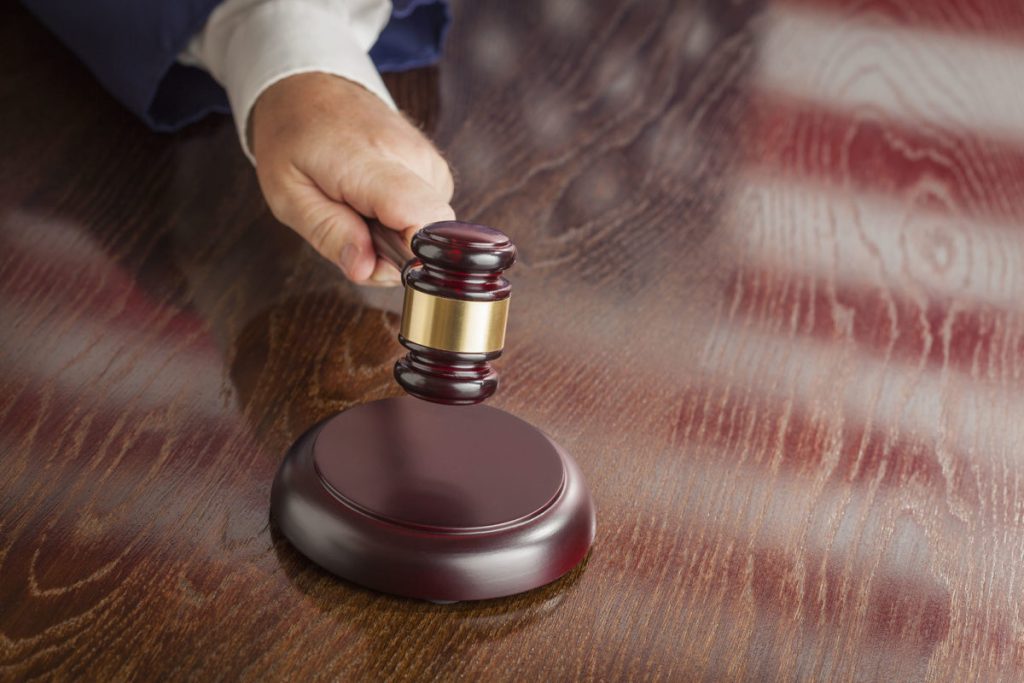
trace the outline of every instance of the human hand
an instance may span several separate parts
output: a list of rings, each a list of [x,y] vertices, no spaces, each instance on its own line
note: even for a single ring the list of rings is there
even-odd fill
[[[259,96],[250,116],[250,140],[260,186],[274,216],[304,237],[323,256],[340,267],[349,280],[361,284],[391,285],[400,283],[398,269],[377,257],[363,216],[374,218],[388,228],[403,232],[407,242],[423,224],[455,218],[450,203],[454,185],[448,165],[428,139],[415,127],[376,96],[353,81],[320,72],[289,76],[268,88]]]

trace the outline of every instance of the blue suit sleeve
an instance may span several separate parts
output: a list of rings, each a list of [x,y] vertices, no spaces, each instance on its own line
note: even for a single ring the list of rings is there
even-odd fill
[[[370,51],[370,55],[380,72],[402,71],[431,65],[439,61],[450,18],[449,8],[446,2],[434,0],[393,0],[393,9],[391,19]]]
[[[203,70],[179,64],[176,60],[193,36],[200,31],[219,0],[88,0],[23,0],[24,5],[76,55],[112,95],[153,129],[159,131],[174,131],[213,112],[229,113],[230,109],[223,89]],[[371,56],[380,71],[398,71],[433,64],[439,59],[445,34],[450,18],[446,2],[438,0],[395,0],[391,19],[371,51]]]
[[[111,94],[152,128],[159,131],[175,130],[213,111],[228,111],[226,95],[203,70],[177,64],[176,59],[193,35],[199,32],[220,0],[91,0],[84,2],[73,0],[24,0],[25,6],[61,40],[85,65]]]

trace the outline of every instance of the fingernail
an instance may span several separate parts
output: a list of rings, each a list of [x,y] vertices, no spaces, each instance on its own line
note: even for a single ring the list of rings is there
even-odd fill
[[[359,248],[353,244],[349,244],[342,248],[340,256],[340,264],[347,277],[351,278],[352,271],[357,262],[359,254]]]

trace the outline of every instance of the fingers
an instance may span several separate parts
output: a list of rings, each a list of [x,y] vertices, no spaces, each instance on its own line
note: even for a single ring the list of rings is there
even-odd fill
[[[350,280],[359,283],[371,277],[377,269],[377,259],[366,224],[362,217],[350,207],[335,201],[323,194],[314,183],[292,183],[284,197],[273,195],[277,201],[273,201],[268,192],[268,199],[277,218],[294,229],[324,257],[338,266]]]
[[[385,159],[376,159],[370,163],[351,165],[335,198],[348,204],[361,214],[378,219],[384,225],[395,230],[403,230],[411,227],[418,228],[433,222],[454,219],[455,214],[449,203],[451,194],[436,187],[401,163]]]
[[[354,166],[336,186],[336,196],[328,196],[321,188],[331,184],[318,182],[295,169],[284,183],[267,183],[264,192],[276,217],[299,233],[323,256],[340,267],[348,279],[358,283],[392,285],[400,282],[398,271],[377,257],[363,216],[375,217],[382,225],[402,232],[407,242],[420,227],[433,222],[455,219],[455,214],[449,203],[451,186],[450,173],[445,172],[448,181],[441,177],[442,191],[402,164],[395,161],[376,159],[370,163]]]

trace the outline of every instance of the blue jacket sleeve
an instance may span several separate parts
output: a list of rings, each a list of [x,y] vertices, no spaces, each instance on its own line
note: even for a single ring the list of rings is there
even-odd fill
[[[435,0],[393,0],[392,18],[369,53],[380,72],[401,71],[431,65],[439,61],[450,18],[447,2]]]
[[[25,6],[77,56],[111,94],[153,129],[159,131],[174,131],[212,112],[229,113],[227,95],[205,71],[177,63],[177,57],[201,28],[220,0],[99,0],[23,0]],[[392,18],[371,50],[371,57],[381,71],[398,71],[433,64],[438,60],[450,17],[447,5],[443,0],[394,0]]]

